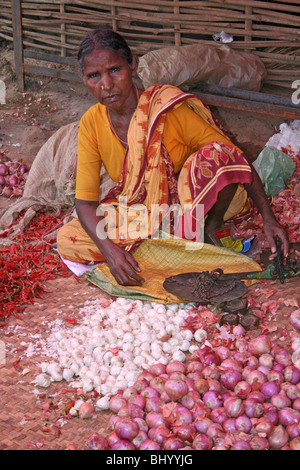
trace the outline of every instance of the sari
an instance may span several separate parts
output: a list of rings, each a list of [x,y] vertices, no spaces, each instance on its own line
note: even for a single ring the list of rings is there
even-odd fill
[[[251,182],[252,178],[251,168],[242,153],[233,146],[220,141],[211,143],[189,156],[181,169],[179,176],[175,175],[173,165],[164,143],[164,125],[166,114],[184,102],[221,134],[226,136],[207,106],[196,96],[169,85],[154,85],[146,90],[140,97],[137,109],[133,115],[128,132],[128,143],[121,175],[119,181],[100,202],[98,215],[106,215],[106,235],[114,242],[124,247],[128,251],[133,251],[143,240],[157,235],[165,218],[170,221],[170,232],[174,233],[174,213],[169,209],[175,206],[182,209],[176,226],[182,226],[185,217],[203,224],[205,216],[216,201],[219,191],[228,184],[239,183],[239,188],[226,216],[228,218],[244,210],[246,206],[247,196],[242,184]],[[58,249],[62,257],[71,261],[84,262],[104,261],[103,257],[94,243],[82,228],[78,219],[74,219],[59,231],[57,241]],[[198,217],[197,210],[201,205],[203,209]],[[189,234],[180,232],[184,238]],[[142,216],[138,216],[138,211]]]

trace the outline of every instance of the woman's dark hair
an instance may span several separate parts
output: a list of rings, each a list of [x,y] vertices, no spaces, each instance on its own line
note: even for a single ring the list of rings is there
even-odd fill
[[[126,60],[129,65],[132,65],[133,61],[133,56],[131,51],[127,43],[123,37],[118,33],[110,29],[97,28],[91,31],[83,40],[80,46],[78,54],[78,60],[82,71],[83,71],[84,61],[86,57],[94,51],[94,49],[108,49],[112,50],[117,53]]]

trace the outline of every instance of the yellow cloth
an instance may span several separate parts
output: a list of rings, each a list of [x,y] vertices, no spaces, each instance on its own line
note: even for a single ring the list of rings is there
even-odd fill
[[[100,171],[102,163],[113,181],[118,182],[122,171],[125,154],[125,148],[112,132],[109,124],[104,106],[99,103],[90,108],[81,119],[79,128],[78,139],[77,171],[76,180],[76,198],[85,200],[98,201],[99,197]],[[163,142],[174,165],[175,174],[179,172],[188,157],[208,143],[216,140],[231,144],[230,140],[202,117],[194,112],[185,102],[166,114],[163,135]]]
[[[178,239],[172,237],[170,238],[146,239],[136,250],[134,256],[141,269],[141,274],[146,282],[140,287],[123,287],[119,285],[111,274],[108,265],[105,263],[95,266],[92,270],[87,273],[87,279],[92,283],[111,295],[143,300],[154,301],[160,302],[165,304],[181,302],[188,302],[168,292],[163,287],[163,283],[165,279],[171,276],[184,273],[193,272],[212,271],[213,269],[220,268],[226,273],[256,271],[260,271],[261,267],[251,259],[243,255],[234,252],[225,248]]]

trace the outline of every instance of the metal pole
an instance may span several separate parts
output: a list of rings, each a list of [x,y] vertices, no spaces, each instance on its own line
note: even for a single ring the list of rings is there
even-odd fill
[[[24,72],[23,51],[22,28],[21,0],[12,0],[11,7],[12,5],[12,16],[13,32],[14,46],[15,68],[16,72],[19,91],[24,91]]]

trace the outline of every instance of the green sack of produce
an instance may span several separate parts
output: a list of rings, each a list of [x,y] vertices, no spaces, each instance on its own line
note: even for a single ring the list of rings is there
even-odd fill
[[[267,196],[271,197],[273,196],[277,196],[281,190],[285,189],[286,183],[293,174],[295,169],[296,163],[285,153],[273,147],[265,147],[253,164],[264,186]]]

